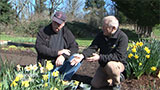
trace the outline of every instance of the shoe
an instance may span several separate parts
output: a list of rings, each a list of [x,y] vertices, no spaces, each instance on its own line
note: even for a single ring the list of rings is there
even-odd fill
[[[125,80],[125,76],[121,73],[120,74],[120,82],[123,82]]]
[[[112,89],[113,90],[120,90],[121,89],[121,85],[120,84],[118,85],[114,85]]]

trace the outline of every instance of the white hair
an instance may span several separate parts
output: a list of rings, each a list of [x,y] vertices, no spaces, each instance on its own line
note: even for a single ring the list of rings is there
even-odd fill
[[[119,22],[115,16],[106,16],[108,17],[104,17],[103,20],[103,26],[108,25],[110,27],[116,27],[114,28],[118,29],[119,23]]]

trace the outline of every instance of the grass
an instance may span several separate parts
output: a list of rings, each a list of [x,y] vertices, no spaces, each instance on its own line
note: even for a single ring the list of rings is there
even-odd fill
[[[25,37],[18,37],[7,35],[0,35],[0,40],[5,40],[13,42],[22,43],[35,43],[36,39],[37,38]],[[92,39],[90,38],[80,38],[76,39],[76,40],[79,46],[84,47],[85,47],[89,46],[92,41]]]

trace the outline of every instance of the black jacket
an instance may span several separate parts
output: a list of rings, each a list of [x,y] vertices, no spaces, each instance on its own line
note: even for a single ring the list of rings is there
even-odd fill
[[[37,61],[42,63],[43,64],[45,59],[50,60],[55,60],[58,56],[58,51],[54,50],[53,48],[49,48],[49,43],[50,39],[53,34],[57,34],[52,30],[52,24],[49,24],[49,25],[41,29],[40,30],[37,35],[36,43],[35,47],[38,55],[37,57]],[[62,29],[63,31],[62,30],[63,35],[62,33],[65,43],[66,43],[64,47],[64,49],[69,49],[71,51],[71,55],[78,52],[78,45],[75,40],[75,37],[74,36],[68,28],[64,26]],[[68,56],[64,54],[63,55],[66,59],[70,56]]]
[[[104,67],[105,66],[107,62],[112,61],[119,61],[123,63],[125,66],[127,63],[125,59],[127,58],[127,52],[128,42],[128,38],[126,34],[122,31],[121,30],[117,30],[116,33],[109,38],[103,35],[103,32],[100,32],[93,41],[89,47],[82,52],[82,53],[85,57],[86,58],[92,56],[92,53],[94,53],[99,49],[100,58],[99,62],[100,66]]]

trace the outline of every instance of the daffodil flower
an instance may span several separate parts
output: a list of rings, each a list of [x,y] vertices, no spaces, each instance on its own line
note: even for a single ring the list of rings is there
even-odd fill
[[[136,48],[132,48],[132,52],[135,53],[136,52]]]
[[[18,85],[16,82],[17,81],[13,81],[10,86],[12,87],[13,85],[14,87]]]
[[[152,71],[156,71],[158,69],[156,67],[152,66],[151,69]]]
[[[160,70],[157,76],[158,76],[159,79],[160,77]]]
[[[139,66],[142,66],[142,63],[140,61]]]
[[[140,57],[137,55],[134,56],[136,60],[137,59]]]
[[[47,61],[46,68],[46,69],[50,71],[51,70],[53,69],[53,63],[52,65],[51,61]]]
[[[59,71],[56,71],[51,74],[55,77],[57,77],[59,75]]]
[[[42,75],[44,80],[48,80],[48,75]]]
[[[29,81],[22,81],[22,86],[27,87],[29,86]]]
[[[146,55],[146,58],[149,59],[150,57],[150,55]]]

